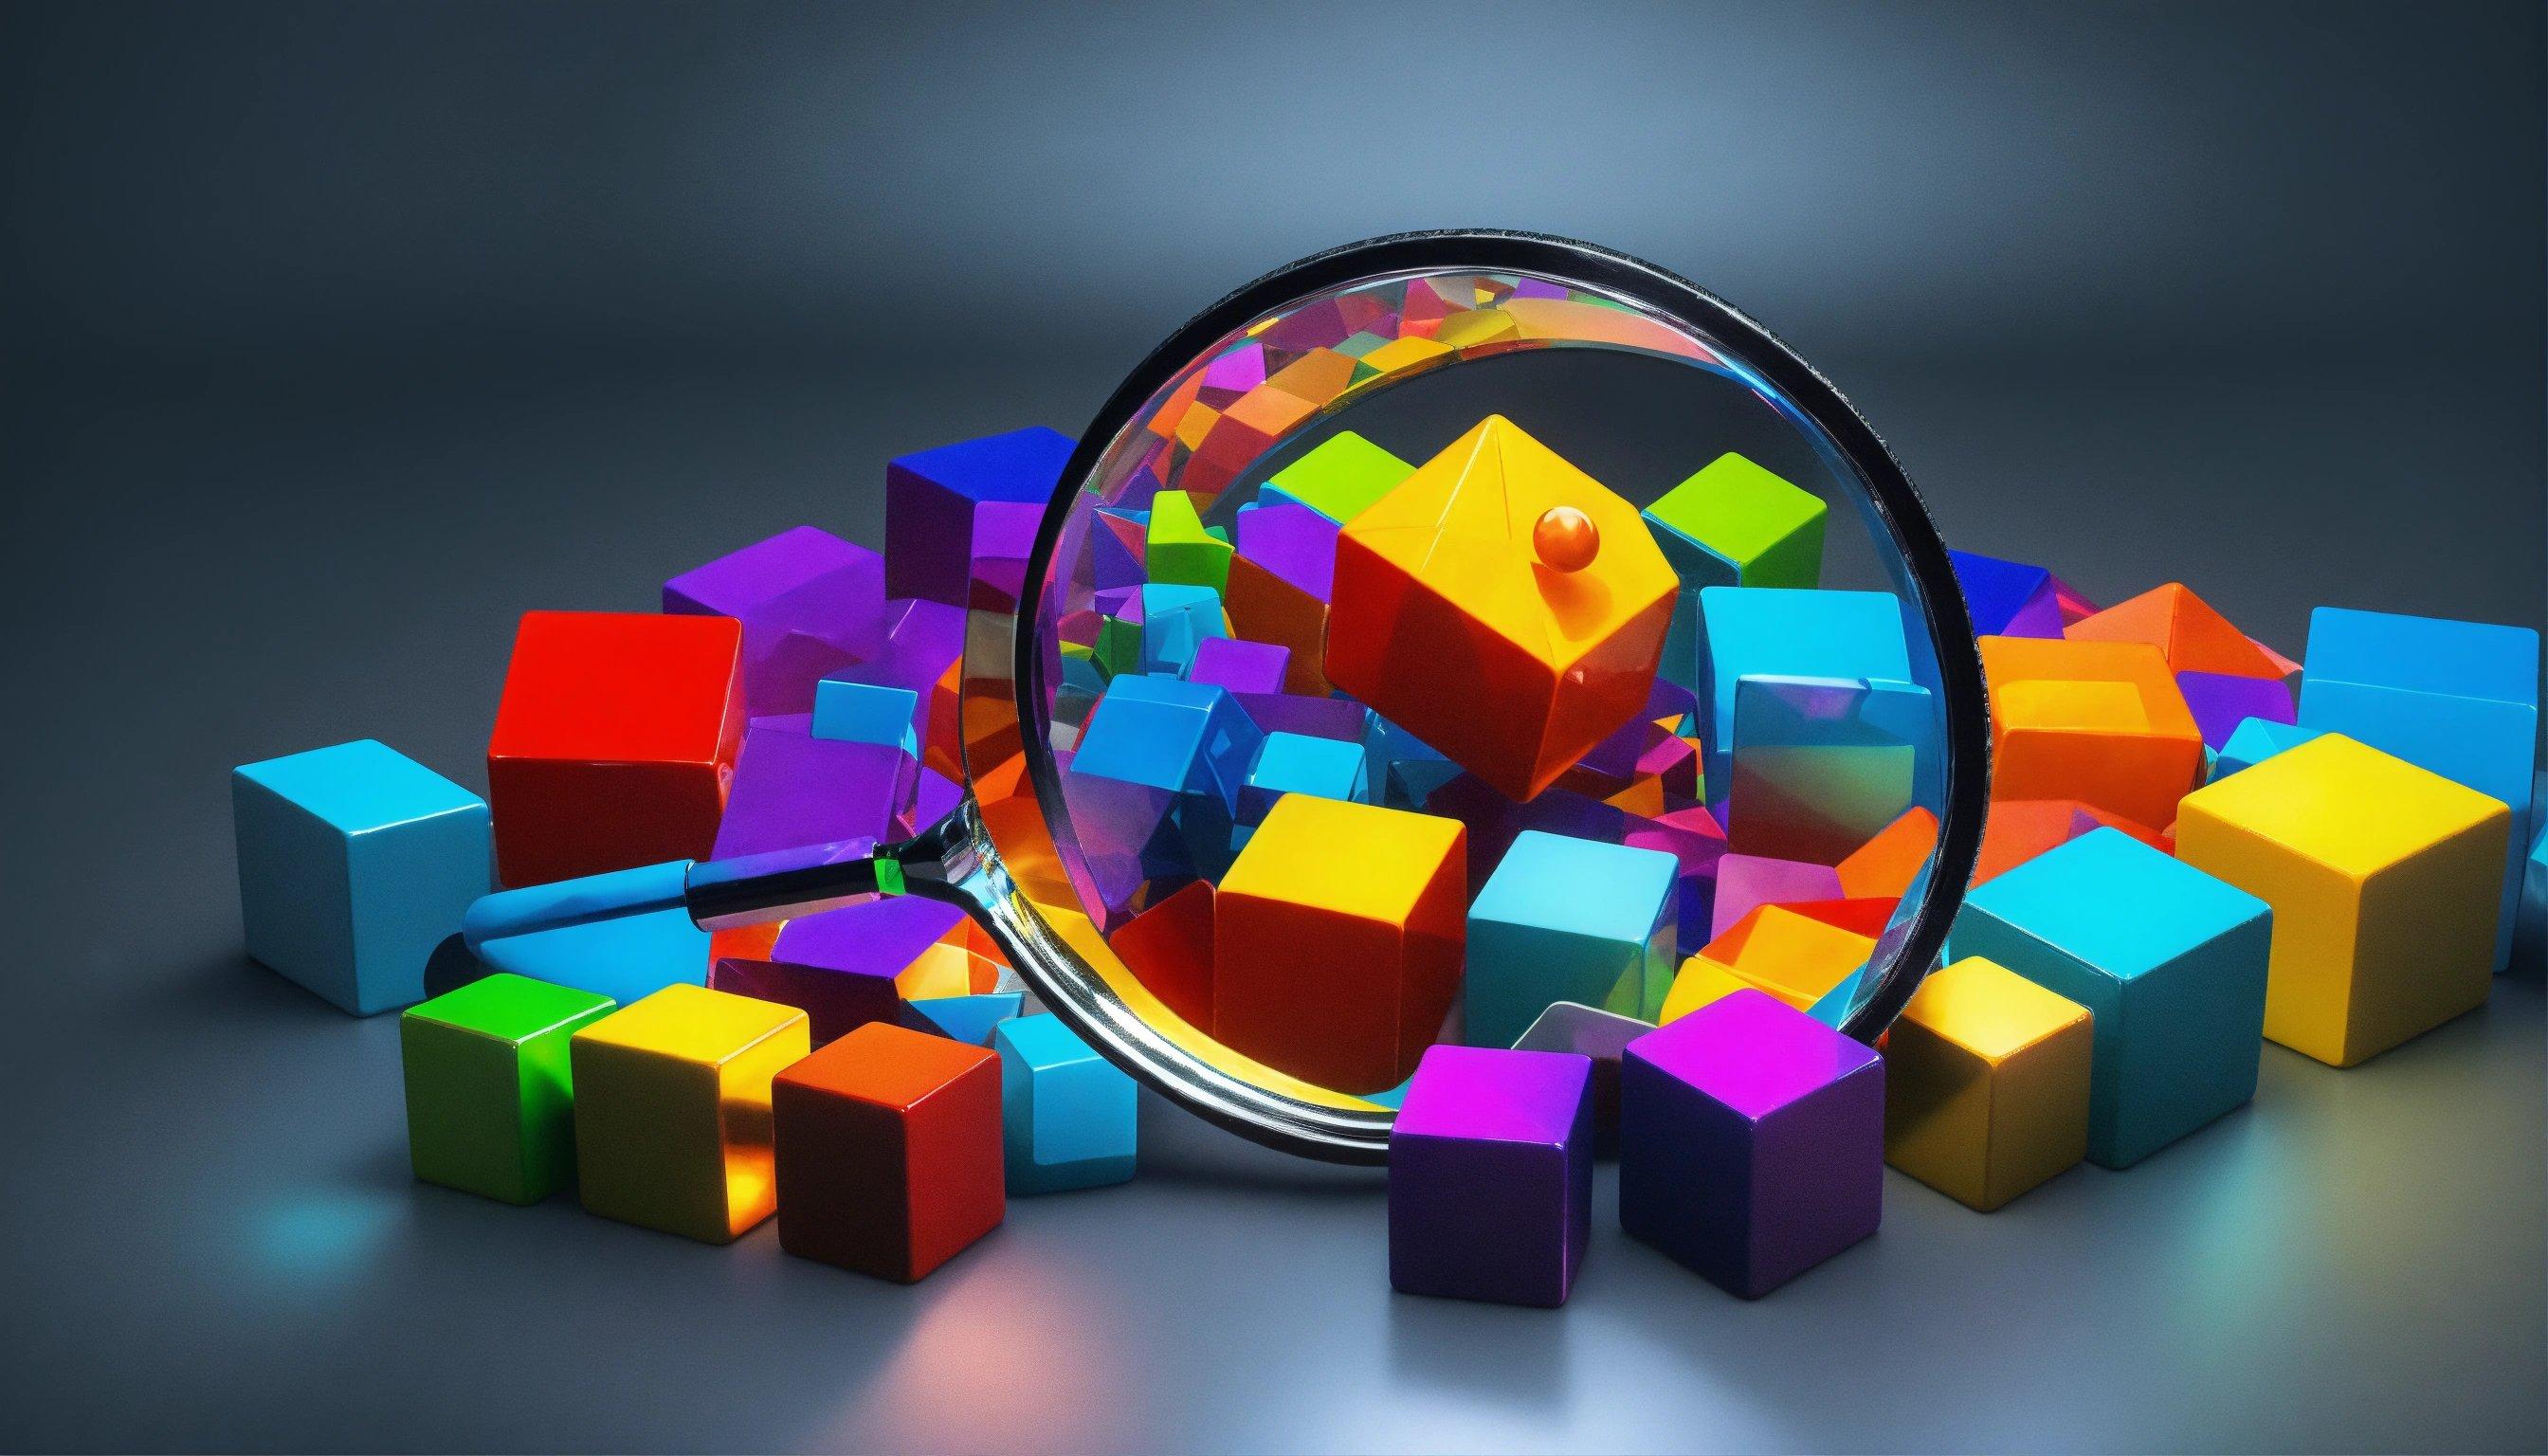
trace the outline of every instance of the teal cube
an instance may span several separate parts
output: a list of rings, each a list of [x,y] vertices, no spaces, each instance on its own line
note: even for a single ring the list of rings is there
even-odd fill
[[[1141,588],[1140,669],[1143,673],[1177,675],[1187,670],[1202,640],[1230,635],[1220,594],[1209,587],[1154,583]]]
[[[1679,861],[1663,852],[1533,831],[1517,835],[1468,912],[1462,1035],[1469,1046],[1510,1047],[1547,1008],[1558,1001],[1581,1003],[1651,1022],[1659,1013],[1678,959],[1675,905]]]
[[[575,1165],[570,1043],[575,1031],[613,1012],[616,1003],[605,997],[499,971],[409,1009],[401,1017],[401,1046],[411,1164],[416,1178],[523,1206],[548,1197],[571,1181]]]
[[[1058,1192],[1125,1182],[1135,1174],[1138,1139],[1138,1093],[1132,1078],[1094,1051],[1054,1016],[1041,1014],[1000,1021],[990,1039],[1000,1058],[1006,1181],[1010,1194]]]
[[[919,710],[919,694],[910,688],[828,678],[817,683],[809,730],[812,737],[825,740],[859,742],[894,747],[915,758],[921,756],[916,726]]]
[[[2519,849],[2530,842],[2530,801],[2537,761],[2540,640],[2534,629],[2320,606],[2312,615],[2297,715],[2302,728],[2339,733],[2504,802],[2512,812],[2512,830],[2501,896],[2496,964],[2502,970],[2509,961],[2522,874]]]
[[[2237,725],[2217,753],[2208,757],[2207,783],[2219,780],[2320,736],[2324,730],[2309,729],[2261,718],[2246,718]]]
[[[1371,802],[1367,753],[1363,744],[1279,731],[1267,734],[1246,776],[1240,803],[1240,818],[1247,824],[1258,823],[1284,793],[1303,793],[1325,798],[1361,802]]]
[[[483,799],[377,741],[362,740],[239,767],[232,774],[232,802],[245,945],[248,956],[356,1016],[412,1005],[424,998],[425,965],[439,943],[459,930],[466,907],[492,887],[490,815]]]
[[[2126,1167],[2246,1103],[2253,1097],[2260,1051],[2272,927],[2268,904],[2117,830],[2102,827],[1990,879],[1970,891],[1949,937],[1949,959],[1984,956],[2089,1009],[2094,1017],[2088,1159],[2108,1168]]]
[[[1702,768],[1706,783],[1721,786],[1730,783],[1737,684],[1746,675],[1918,682],[1911,669],[1901,602],[1888,592],[1709,586],[1698,593],[1698,666],[1693,689],[1706,756]]]

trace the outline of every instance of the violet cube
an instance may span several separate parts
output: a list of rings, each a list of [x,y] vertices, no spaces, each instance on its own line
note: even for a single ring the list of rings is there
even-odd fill
[[[976,506],[968,558],[968,605],[971,609],[1014,612],[1023,592],[1028,560],[1045,511],[1044,502],[984,501]]]
[[[1281,645],[1230,638],[1208,638],[1198,643],[1186,676],[1189,682],[1219,685],[1234,693],[1280,694],[1289,666],[1290,649]]]
[[[1052,429],[1037,426],[901,456],[888,463],[886,483],[886,590],[891,596],[927,599],[961,609],[971,600],[978,517],[985,502],[1001,502],[1041,507],[1051,499],[1073,442]],[[990,522],[995,538],[1005,534],[1006,521]]]
[[[755,718],[748,725],[711,855],[723,859],[860,838],[885,840],[914,793],[917,764],[897,746],[816,738],[808,713]]]
[[[833,670],[870,658],[884,646],[886,626],[883,558],[813,526],[799,526],[677,576],[662,586],[662,609],[668,613],[729,616],[743,624],[742,678],[748,714],[799,713],[811,707],[816,683]]]
[[[721,956],[709,967],[708,987],[796,1008],[808,1013],[811,1044],[819,1046],[872,1021],[896,1022],[902,1005],[895,978],[965,919],[957,907],[915,896],[890,896],[851,904],[788,921],[779,932],[767,959]]]
[[[1236,552],[1293,588],[1322,602],[1330,598],[1339,524],[1318,510],[1303,503],[1257,503],[1241,508],[1235,516],[1234,544]]]
[[[2287,726],[2297,723],[2294,693],[2283,681],[2184,671],[2174,677],[2206,745],[2217,752],[2226,746],[2240,722],[2252,717]]]
[[[1588,1242],[1592,1160],[1591,1059],[1581,1054],[1436,1045],[1424,1052],[1398,1114],[1389,1146],[1389,1238],[1392,1287],[1405,1293],[1552,1308],[1565,1303]]]
[[[1709,939],[1722,936],[1760,905],[1806,903],[1844,898],[1845,892],[1837,870],[1827,865],[1766,857],[1724,854],[1716,862]]]
[[[1875,1232],[1880,1219],[1884,1124],[1884,1066],[1873,1050],[1758,990],[1744,988],[1630,1043],[1622,1057],[1619,1202],[1622,1228],[1735,1295],[1757,1298]]]

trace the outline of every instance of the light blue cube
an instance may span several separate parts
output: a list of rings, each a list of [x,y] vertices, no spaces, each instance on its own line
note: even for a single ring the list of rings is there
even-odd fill
[[[989,1046],[997,1027],[1019,1015],[1024,999],[1020,991],[996,991],[969,995],[923,998],[904,1003],[916,1028],[975,1046]]]
[[[2088,1159],[2108,1168],[2124,1168],[2244,1104],[2253,1097],[2261,1043],[2272,926],[2268,904],[2113,828],[2100,828],[2008,870],[1971,890],[1950,934],[1949,959],[1984,956],[2089,1009],[2094,1017]]]
[[[1141,669],[1148,674],[1182,674],[1191,664],[1202,640],[1229,635],[1220,594],[1208,586],[1151,584],[1141,587]]]
[[[1138,1139],[1138,1092],[1132,1078],[1094,1051],[1054,1016],[1042,1014],[1000,1021],[990,1036],[1000,1058],[1006,1182],[1010,1194],[1046,1193],[1122,1183],[1135,1174]]]
[[[1702,767],[1706,783],[1719,794],[1729,782],[1737,682],[1748,675],[1915,682],[1906,645],[1902,604],[1885,592],[1709,586],[1698,592],[1699,666],[1694,691],[1706,757]]]
[[[1233,815],[1262,739],[1261,731],[1224,688],[1163,677],[1128,675],[1113,679],[1087,724],[1071,763],[1075,773],[1213,800]]]
[[[1658,1015],[1677,963],[1676,897],[1679,861],[1663,852],[1533,831],[1519,833],[1470,907],[1467,925],[1463,1038],[1471,1046],[1509,1047],[1551,1004],[1567,1000],[1650,1021]]]
[[[483,799],[377,741],[361,740],[236,768],[230,781],[246,954],[350,1013],[368,1016],[422,1001],[426,963],[441,941],[459,931],[466,907],[492,888],[490,814]]]
[[[2312,615],[2298,713],[2300,726],[2347,736],[2506,803],[2513,816],[2498,931],[2497,969],[2508,965],[2522,872],[2516,848],[2530,843],[2530,796],[2536,769],[2539,697],[2539,634],[2533,629],[2320,606]]]
[[[1361,744],[1279,731],[1267,735],[1247,775],[1240,805],[1241,820],[1249,824],[1260,822],[1275,800],[1287,793],[1301,793],[1325,798],[1369,803],[1368,756]]]
[[[910,688],[828,678],[817,683],[809,730],[812,737],[825,740],[859,742],[896,747],[916,759],[921,754],[915,725],[919,708],[919,694]]]
[[[2214,782],[2321,736],[2323,730],[2304,728],[2260,718],[2248,718],[2241,721],[2216,754],[2210,757],[2206,782]]]

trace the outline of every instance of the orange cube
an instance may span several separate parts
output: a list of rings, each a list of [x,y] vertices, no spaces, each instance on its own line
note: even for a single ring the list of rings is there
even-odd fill
[[[1460,984],[1467,899],[1465,827],[1458,821],[1353,802],[1289,793],[1278,800],[1243,848],[1213,897],[1212,1031],[1224,1046],[1286,1073],[1336,1091],[1360,1094],[1386,1090],[1406,1080],[1439,1030]]]
[[[2182,584],[2170,583],[2068,624],[2063,634],[2072,641],[2141,642],[2158,648],[2171,672],[2193,672],[2271,680],[2288,676],[2287,660],[2278,660]]]
[[[2156,830],[2172,822],[2178,799],[2202,781],[2205,743],[2159,649],[2145,643],[1982,637],[1980,648],[1991,696],[1994,797],[2010,799],[2075,799]]]

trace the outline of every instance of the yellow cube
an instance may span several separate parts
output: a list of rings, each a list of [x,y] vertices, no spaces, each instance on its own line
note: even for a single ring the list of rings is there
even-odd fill
[[[1886,1158],[1895,1168],[1977,1210],[1991,1211],[2077,1163],[2087,1150],[2093,1022],[2089,1010],[1982,956],[1966,957],[1929,975],[1890,1030],[1885,1045],[1887,1095]]]
[[[602,1216],[714,1243],[727,1243],[773,1214],[774,1207],[772,1120],[772,1078],[810,1051],[808,1017],[801,1010],[689,984],[676,983],[575,1033],[571,1046],[579,1184],[584,1207]]]
[[[2264,1034],[2268,1039],[2335,1066],[2351,1066],[2485,1002],[2491,989],[2498,913],[2510,819],[2506,804],[2340,735],[2330,733],[2187,795],[2178,809],[2178,858],[2272,904],[2274,914]]]
[[[1658,1025],[1667,1025],[1753,983],[1744,979],[1728,968],[1702,956],[1691,956],[1683,965],[1675,977],[1659,1014]]]

